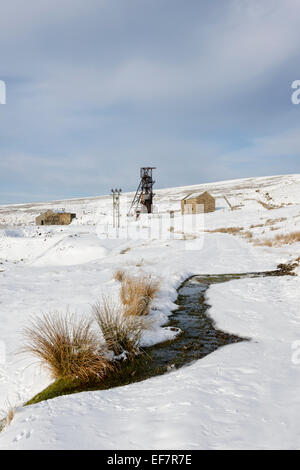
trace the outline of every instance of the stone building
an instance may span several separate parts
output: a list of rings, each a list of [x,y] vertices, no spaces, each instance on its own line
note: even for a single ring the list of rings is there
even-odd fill
[[[198,193],[194,193],[187,196],[181,200],[181,210],[182,214],[190,214],[205,213],[214,212],[216,207],[215,199],[212,195],[207,192],[201,193],[203,194]]]
[[[36,218],[36,225],[67,225],[71,223],[74,218],[76,218],[76,214],[73,213],[63,212],[49,210],[37,217]]]

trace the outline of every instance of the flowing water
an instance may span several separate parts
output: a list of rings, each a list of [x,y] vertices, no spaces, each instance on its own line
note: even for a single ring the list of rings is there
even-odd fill
[[[101,390],[129,384],[147,379],[190,364],[194,361],[202,358],[219,348],[230,344],[249,340],[249,339],[230,334],[218,329],[209,314],[210,305],[206,302],[205,294],[211,285],[246,278],[254,278],[272,276],[279,276],[291,274],[291,269],[283,265],[275,271],[256,273],[209,275],[198,275],[190,277],[178,289],[177,308],[169,318],[168,327],[182,330],[180,334],[174,339],[145,349],[143,354],[133,360],[120,363],[116,372],[101,382],[87,387],[78,388],[78,384],[55,383],[33,398],[28,404],[34,403],[60,395],[87,390]]]
[[[237,279],[262,277],[278,275],[278,271],[270,272],[237,274],[205,275],[197,275],[186,280],[178,289],[177,308],[169,318],[168,327],[179,329],[183,332],[173,340],[158,344],[152,347],[146,348],[142,357],[123,367],[118,379],[114,378],[112,382],[107,383],[103,388],[109,388],[115,385],[122,385],[146,379],[189,364],[204,357],[219,348],[230,344],[250,340],[223,331],[218,329],[209,314],[210,305],[206,302],[205,297],[206,292],[212,284],[223,283]]]

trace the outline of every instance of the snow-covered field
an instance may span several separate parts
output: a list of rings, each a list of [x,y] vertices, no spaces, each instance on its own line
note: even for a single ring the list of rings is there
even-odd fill
[[[237,280],[211,287],[208,291],[208,301],[212,306],[210,313],[220,329],[251,338],[250,342],[227,346],[186,367],[146,381],[105,391],[82,393],[58,398],[27,407],[21,405],[50,383],[48,375],[28,357],[16,354],[22,346],[22,329],[31,317],[46,312],[69,310],[90,316],[91,305],[98,300],[103,292],[118,296],[119,283],[112,278],[115,270],[121,268],[130,273],[150,273],[161,281],[161,287],[150,314],[155,320],[144,339],[146,345],[169,337],[172,332],[164,328],[177,296],[176,288],[191,274],[214,274],[271,270],[280,264],[300,257],[300,242],[278,246],[258,246],[251,241],[271,239],[278,235],[300,231],[300,175],[292,175],[231,181],[203,185],[157,190],[155,201],[157,213],[150,217],[142,214],[140,222],[131,221],[131,238],[127,238],[126,209],[122,209],[120,238],[111,237],[111,200],[109,196],[74,200],[0,207],[0,340],[2,344],[0,358],[0,408],[4,412],[9,403],[17,408],[12,424],[0,434],[0,449],[159,449],[300,448],[300,365],[295,347],[300,339],[300,276]],[[217,212],[198,216],[195,226],[189,222],[182,228],[179,201],[187,194],[208,189],[217,199]],[[35,227],[34,220],[42,211],[53,208],[76,212],[77,218],[69,227]],[[170,209],[175,211],[175,226],[174,239],[168,228]],[[215,229],[241,227],[241,234],[219,233]]]

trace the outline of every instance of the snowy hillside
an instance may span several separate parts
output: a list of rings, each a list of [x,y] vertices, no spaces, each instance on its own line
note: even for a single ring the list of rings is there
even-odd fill
[[[282,204],[295,203],[299,202],[299,189],[300,175],[265,177],[226,181],[218,183],[211,183],[182,187],[169,188],[155,191],[156,195],[155,202],[159,207],[160,211],[173,209],[180,210],[180,200],[187,195],[195,192],[208,191],[213,195],[219,199],[220,207],[228,207],[224,200],[224,196],[229,198],[229,202],[233,205],[243,204],[244,207],[248,207],[251,200],[268,202],[269,198],[265,196],[268,194],[272,197],[274,204]],[[11,225],[17,226],[25,224],[33,225],[36,216],[49,209],[63,209],[77,214],[78,222],[82,224],[96,224],[100,215],[111,213],[111,195],[92,198],[85,198],[55,201],[48,203],[9,205],[4,205],[0,206],[0,226]],[[123,196],[130,201],[131,201],[135,193],[127,193]]]
[[[156,190],[154,216],[142,215],[140,221],[129,220],[135,236],[128,236],[128,222],[126,214],[133,193],[122,196],[120,238],[112,232],[112,196],[60,201],[47,203],[0,206],[0,339],[2,346],[0,357],[0,407],[4,416],[9,404],[17,409],[12,423],[0,435],[0,449],[64,449],[68,448],[101,449],[133,448],[172,449],[276,448],[295,449],[300,447],[299,365],[292,360],[295,342],[300,340],[300,276],[235,280],[209,288],[207,301],[213,306],[209,312],[221,330],[251,338],[252,341],[227,346],[190,365],[146,381],[104,391],[88,392],[60,397],[26,407],[21,406],[51,382],[49,375],[37,365],[31,357],[16,354],[22,347],[22,331],[31,317],[45,312],[66,311],[89,315],[93,303],[97,302],[103,292],[118,297],[119,286],[112,276],[118,268],[130,273],[148,273],[160,281],[160,290],[150,312],[153,322],[144,339],[145,345],[175,337],[166,326],[177,296],[176,288],[190,275],[257,272],[275,269],[278,264],[295,261],[300,255],[300,175],[248,179]],[[179,203],[183,197],[197,191],[209,191],[216,199],[217,211],[196,217],[198,223],[182,226]],[[76,213],[77,217],[69,226],[35,226],[35,217],[47,209],[62,209]],[[175,211],[175,227],[173,235],[169,229],[169,210]],[[166,225],[162,231],[158,227],[162,217]]]

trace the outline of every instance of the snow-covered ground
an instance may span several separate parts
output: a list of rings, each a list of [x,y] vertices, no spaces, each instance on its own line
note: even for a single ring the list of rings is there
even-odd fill
[[[9,403],[17,408],[13,422],[0,434],[0,449],[77,449],[125,449],[160,448],[177,449],[278,448],[295,449],[300,447],[300,365],[295,347],[300,339],[299,276],[240,280],[213,286],[208,290],[208,302],[213,306],[209,312],[222,330],[252,338],[250,342],[227,346],[186,367],[146,381],[105,391],[82,393],[58,398],[23,408],[23,403],[50,383],[48,375],[28,357],[16,354],[22,347],[22,330],[32,316],[46,312],[71,310],[80,314],[90,315],[91,305],[98,301],[103,292],[118,296],[119,283],[112,278],[115,270],[120,268],[131,273],[150,273],[161,281],[161,287],[150,314],[155,319],[144,343],[169,338],[170,331],[164,328],[177,296],[176,289],[184,279],[193,274],[214,274],[268,270],[300,256],[300,243],[274,247],[256,246],[246,234],[250,232],[254,240],[271,239],[277,235],[300,231],[300,175],[292,175],[231,181],[203,185],[157,190],[155,201],[157,213],[150,217],[142,215],[139,222],[132,221],[126,226],[126,208],[122,208],[120,239],[112,236],[111,198],[107,196],[48,203],[0,206],[0,340],[5,346],[5,358],[0,353],[0,409],[5,410]],[[217,198],[217,212],[197,216],[196,224],[188,220],[183,228],[180,213],[180,200],[189,193],[208,190]],[[58,227],[35,227],[34,218],[46,209],[63,209],[78,214],[70,226]],[[241,234],[219,233],[214,230],[239,226]],[[169,210],[175,211],[174,236],[169,230]]]

